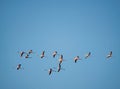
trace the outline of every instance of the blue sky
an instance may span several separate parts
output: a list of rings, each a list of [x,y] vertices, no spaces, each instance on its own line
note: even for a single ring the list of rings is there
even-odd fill
[[[0,44],[0,50],[1,48],[0,54],[1,58],[0,59],[0,89],[57,89],[101,89],[120,89],[120,58],[119,53],[120,39],[119,41],[120,35],[120,0],[0,0]],[[58,73],[54,72],[49,76],[45,69],[56,67],[58,63],[59,56],[52,58],[52,52],[56,50],[59,54],[63,54],[65,62],[63,60],[62,67],[66,70],[62,70]],[[31,49],[36,53],[31,55],[32,58],[28,59],[20,58],[17,51],[26,51],[30,50]],[[36,55],[41,53],[44,49],[46,57],[41,61],[40,57]],[[113,55],[110,60],[106,60],[106,56],[112,49]],[[80,60],[76,63],[74,63],[73,58],[78,55],[79,55],[82,60]],[[90,51],[92,53],[89,59],[84,59],[84,55]],[[17,71],[16,67],[21,62],[23,69]]]

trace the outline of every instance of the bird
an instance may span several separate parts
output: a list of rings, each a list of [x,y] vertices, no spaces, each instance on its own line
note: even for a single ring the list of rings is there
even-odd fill
[[[89,53],[85,55],[85,59],[87,59],[91,54],[91,52],[89,52]]]
[[[53,57],[54,59],[57,54],[57,51],[54,51],[52,55]]]
[[[29,54],[33,53],[33,51],[31,50],[29,50],[28,53]]]
[[[112,51],[110,51],[110,52],[107,56],[106,58],[108,58],[112,57]]]
[[[26,54],[25,58],[30,58],[32,57],[29,57],[29,54]]]
[[[22,51],[20,53],[20,57],[22,57],[25,53],[26,52]]]
[[[50,75],[54,72],[60,72],[60,71],[64,69],[62,68],[61,67],[63,61],[64,61],[62,53],[61,55],[56,52],[58,51],[54,51],[52,54],[53,58],[57,57],[56,56],[56,55],[60,55],[59,60],[58,58],[59,63],[56,68],[55,71],[51,66],[49,69],[45,69],[45,72],[46,70],[49,75]],[[23,57],[27,59],[28,58],[32,58],[29,56],[33,54],[32,53],[34,54],[33,50],[29,50],[28,52],[24,51],[18,52],[21,58],[22,57]],[[75,56],[75,57],[71,59],[74,60],[73,63],[75,62],[76,64],[78,60],[82,60],[81,59],[79,56]],[[41,55],[36,54],[38,55],[36,56],[39,56],[41,58],[47,57],[45,55],[45,51],[42,51]],[[85,55],[85,59],[89,58],[91,56],[91,52],[89,52]],[[16,66],[16,70],[19,70],[24,68],[22,67],[21,69],[21,64],[19,64]],[[108,58],[112,57],[112,51],[110,51],[108,55],[105,57]]]
[[[51,75],[52,71],[53,71],[51,67],[48,71],[48,74]]]
[[[45,53],[45,51],[43,51],[40,57],[43,58]]]
[[[79,56],[75,56],[77,57],[74,57],[74,61],[75,63],[79,60]]]
[[[21,64],[18,64],[16,69],[19,70],[21,68]]]
[[[60,72],[61,68],[61,63],[60,65],[59,63],[57,72]]]
[[[60,55],[59,61],[59,65],[62,63],[63,59],[63,55]]]

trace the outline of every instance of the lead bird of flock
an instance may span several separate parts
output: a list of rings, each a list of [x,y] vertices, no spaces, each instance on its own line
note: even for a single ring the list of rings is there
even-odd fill
[[[34,52],[31,50],[27,51],[29,52],[23,52],[25,51],[18,52],[20,55],[20,57],[28,58],[32,58],[28,56]],[[60,55],[59,60],[58,59],[59,63],[58,65],[57,72],[60,72],[61,68],[61,65],[63,61],[63,55]],[[82,60],[81,59],[79,56],[75,56],[77,57],[74,57],[74,61],[76,64],[78,60]],[[85,55],[85,59],[89,58],[91,56],[91,52],[89,52]],[[48,73],[50,76],[53,71],[56,72],[56,71],[55,71],[51,68],[49,68]],[[108,60],[111,56],[112,58],[112,51],[110,51],[108,55],[106,57]],[[41,53],[40,58],[44,58],[45,56],[45,51],[41,51],[43,52]],[[57,54],[57,51],[55,51],[52,53],[52,57],[55,58]],[[21,68],[21,64],[18,64],[16,68],[18,70],[22,69]]]

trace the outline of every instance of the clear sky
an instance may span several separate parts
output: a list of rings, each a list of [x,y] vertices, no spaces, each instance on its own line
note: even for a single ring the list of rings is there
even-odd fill
[[[118,0],[0,0],[0,61],[0,89],[120,89],[120,51],[120,1]],[[46,69],[57,67],[58,63],[59,55],[52,59],[52,52],[56,50],[59,54],[63,54],[64,58],[62,65],[63,70],[58,73],[54,72],[49,76],[47,71],[43,71]],[[30,56],[33,58],[25,59],[19,57],[18,51],[26,51],[30,50],[31,48],[35,53]],[[113,51],[113,57],[106,61],[106,55],[110,52],[108,51]],[[79,55],[82,60],[80,60],[76,63],[74,63],[73,58],[78,55]],[[42,59],[36,54],[40,55],[43,50],[45,50],[45,57],[46,58]],[[84,59],[84,55],[90,51],[92,54],[88,59]],[[20,63],[22,64],[23,69],[19,70],[16,70],[16,66]]]

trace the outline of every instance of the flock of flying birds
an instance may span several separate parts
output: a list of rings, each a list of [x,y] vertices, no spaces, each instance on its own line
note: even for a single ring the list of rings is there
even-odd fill
[[[33,53],[33,50],[29,50],[28,52],[24,52],[24,51],[19,52],[20,57],[29,58],[31,58],[30,55],[31,54]],[[54,72],[60,72],[61,68],[61,65],[63,61],[63,55],[60,55],[58,62],[59,60],[59,62],[57,71]],[[77,56],[73,58],[73,59],[76,64],[78,60],[81,60],[79,56]],[[91,56],[91,52],[89,52],[85,55],[85,59],[89,58]],[[41,55],[40,56],[41,59],[45,57],[45,51],[42,51]],[[54,51],[52,54],[53,58],[55,58],[58,53],[56,52],[58,51]],[[112,51],[110,51],[108,55],[106,57],[107,59],[111,57],[112,57]],[[51,74],[54,70],[51,68],[48,69],[48,74],[51,75]],[[20,64],[18,64],[16,69],[19,70],[21,69],[22,65]]]

